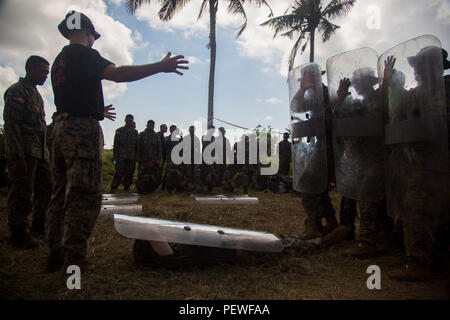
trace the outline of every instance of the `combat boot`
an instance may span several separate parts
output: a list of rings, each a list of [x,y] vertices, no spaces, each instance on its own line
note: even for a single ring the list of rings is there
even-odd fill
[[[36,220],[33,219],[31,226],[31,233],[32,233],[36,236],[44,236],[45,234],[45,222]]]
[[[318,224],[316,220],[310,218],[306,218],[304,221],[305,231],[305,239],[310,239],[323,237],[319,230]]]
[[[322,243],[324,247],[327,247],[338,243],[351,238],[354,231],[352,227],[346,226],[339,226],[329,233],[324,236],[323,239]]]
[[[67,268],[71,265],[75,265],[79,267],[81,272],[83,272],[83,273],[87,271],[90,265],[85,256],[79,254],[71,250],[65,250],[65,256],[64,267],[63,272],[66,272]]]
[[[63,267],[64,263],[64,255],[63,250],[59,249],[53,249],[52,251],[51,249],[49,256],[48,255],[45,271],[47,272],[51,272],[51,273],[59,271]]]
[[[321,231],[323,235],[325,235],[331,232],[336,229],[339,225],[335,215],[331,215],[326,217],[325,216],[326,222],[325,226],[323,226]]]
[[[408,259],[407,264],[401,268],[392,271],[387,274],[392,280],[397,281],[409,281],[413,282],[420,281],[427,281],[431,278],[431,274],[429,266],[416,260]]]
[[[26,230],[25,226],[22,226],[18,227],[11,227],[11,235],[10,242],[13,247],[21,249],[32,249],[37,247],[37,244],[35,240]]]
[[[356,258],[362,259],[374,257],[378,255],[379,253],[375,245],[372,245],[366,242],[359,242],[357,246],[354,246],[354,247],[347,250],[344,254],[344,255],[349,256]]]

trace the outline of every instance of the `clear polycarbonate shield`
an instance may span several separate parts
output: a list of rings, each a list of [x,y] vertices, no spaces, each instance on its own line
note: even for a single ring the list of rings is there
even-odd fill
[[[124,237],[135,239],[203,246],[247,250],[252,251],[275,252],[280,252],[284,249],[281,241],[277,236],[268,233],[206,225],[196,224],[185,222],[179,222],[149,218],[137,217],[133,217],[116,214],[114,217],[114,223],[116,231]]]
[[[387,103],[385,115],[386,192],[388,212],[390,216],[408,222],[432,225],[440,225],[449,220],[448,206],[449,202],[448,136],[446,102],[443,75],[443,67],[441,43],[435,36],[426,35],[402,43],[385,52],[380,56],[378,64],[380,74],[386,74],[385,84],[387,88]],[[393,69],[385,65],[388,61],[388,57],[396,58]]]
[[[232,205],[241,204],[252,205],[257,204],[259,203],[259,199],[255,197],[249,197],[248,195],[240,196],[233,196],[218,195],[214,196],[199,196],[195,197],[195,201],[196,201],[201,204],[227,205]]]
[[[328,186],[327,155],[325,127],[325,118],[323,93],[322,84],[322,73],[320,67],[314,63],[310,63],[296,68],[290,71],[288,80],[289,84],[291,121],[292,153],[293,175],[293,187],[295,191],[317,194],[324,192]]]
[[[126,193],[124,194],[104,194],[102,195],[103,199],[108,198],[125,198],[138,197],[141,195],[137,193]]]
[[[102,201],[102,205],[115,205],[132,204],[136,204],[138,200],[138,197],[117,197],[119,198],[113,197],[103,197]]]
[[[331,57],[327,61],[327,71],[330,102],[334,109],[332,115],[333,151],[335,160],[336,188],[341,195],[356,200],[374,202],[382,200],[384,196],[384,179],[383,132],[382,103],[377,72],[377,65],[378,57],[376,52],[369,48],[360,48]]]
[[[126,205],[102,205],[101,209],[100,210],[100,214],[101,216],[106,215],[119,214],[130,215],[134,216],[135,215],[141,215],[142,213],[142,205],[138,204],[128,204]]]

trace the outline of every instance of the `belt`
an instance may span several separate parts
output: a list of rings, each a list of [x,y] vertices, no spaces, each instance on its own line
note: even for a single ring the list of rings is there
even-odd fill
[[[61,114],[56,115],[54,120],[57,121],[65,119],[73,118],[82,119],[86,119],[93,120],[98,122],[99,121],[96,117],[90,116],[79,116],[67,113],[61,113]]]

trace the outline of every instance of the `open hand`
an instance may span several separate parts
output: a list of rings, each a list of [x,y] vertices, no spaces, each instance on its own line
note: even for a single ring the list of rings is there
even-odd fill
[[[342,101],[345,97],[351,94],[348,90],[351,84],[350,80],[347,78],[345,78],[340,80],[339,87],[337,91],[337,97],[338,101]]]
[[[385,80],[389,81],[391,78],[393,74],[394,67],[396,60],[397,59],[393,57],[395,56],[388,56],[386,60],[384,62],[384,80]]]
[[[161,63],[162,72],[169,73],[176,73],[180,75],[184,74],[177,70],[180,69],[184,69],[186,70],[190,68],[186,65],[189,63],[187,60],[180,60],[185,58],[183,57],[185,56],[179,55],[172,57],[171,56],[171,52],[167,52],[169,53],[161,60],[160,65]]]
[[[104,107],[104,117],[112,121],[115,121],[116,117],[116,113],[111,111],[115,110],[111,103],[110,105]]]

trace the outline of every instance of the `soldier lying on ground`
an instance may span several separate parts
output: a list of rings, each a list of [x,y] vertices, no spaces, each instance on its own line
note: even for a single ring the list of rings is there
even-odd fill
[[[304,256],[312,254],[333,244],[341,241],[347,238],[352,231],[350,227],[341,226],[325,236],[320,238],[304,240],[304,236],[289,236],[277,235],[282,243],[284,249],[280,252],[265,252],[202,246],[140,240],[135,240],[133,248],[134,262],[140,266],[171,269],[185,268],[205,266],[223,263],[232,264],[257,265],[274,262],[278,258],[289,256]]]

